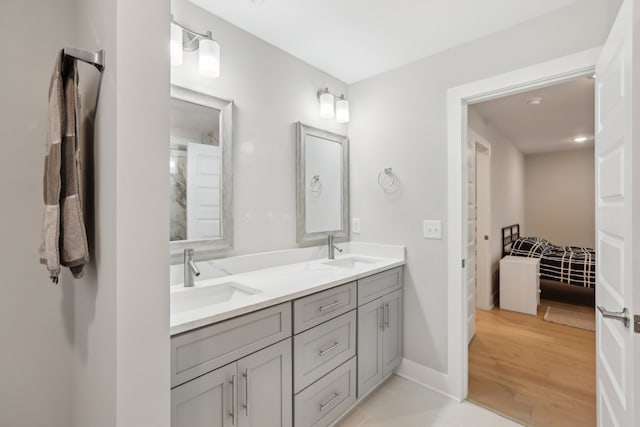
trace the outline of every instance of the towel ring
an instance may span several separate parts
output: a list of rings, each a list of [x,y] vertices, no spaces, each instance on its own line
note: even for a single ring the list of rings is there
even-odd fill
[[[310,190],[313,194],[317,196],[321,194],[322,190],[322,183],[319,175],[315,175],[311,178],[310,182],[309,187],[310,185]]]
[[[378,183],[383,189],[386,193],[393,193],[398,190],[399,186],[399,181],[396,175],[393,173],[392,168],[386,168],[378,174]]]

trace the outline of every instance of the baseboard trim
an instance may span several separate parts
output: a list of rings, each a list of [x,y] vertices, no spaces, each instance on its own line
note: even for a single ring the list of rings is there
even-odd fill
[[[400,367],[394,372],[399,376],[430,389],[444,396],[459,402],[462,401],[455,396],[451,389],[450,379],[448,375],[439,371],[417,363],[403,357]]]

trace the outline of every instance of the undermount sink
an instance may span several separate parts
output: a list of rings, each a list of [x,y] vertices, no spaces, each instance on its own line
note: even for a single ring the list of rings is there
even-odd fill
[[[171,313],[175,313],[184,312],[226,302],[238,300],[261,292],[262,291],[234,282],[224,282],[226,283],[181,289],[170,294],[170,309]]]
[[[377,263],[379,260],[374,258],[358,257],[344,257],[346,258],[341,258],[324,262],[322,264],[335,267],[348,269],[352,269]]]

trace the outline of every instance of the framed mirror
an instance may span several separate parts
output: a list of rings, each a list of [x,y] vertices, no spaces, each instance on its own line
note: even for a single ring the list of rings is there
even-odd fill
[[[323,243],[329,234],[333,234],[338,242],[348,240],[349,232],[349,202],[348,137],[336,134],[297,122],[297,243],[303,245],[311,245]]]
[[[178,260],[185,248],[192,248],[199,252],[213,252],[231,249],[233,240],[232,200],[232,130],[233,102],[172,85],[170,104],[170,249],[173,261]]]

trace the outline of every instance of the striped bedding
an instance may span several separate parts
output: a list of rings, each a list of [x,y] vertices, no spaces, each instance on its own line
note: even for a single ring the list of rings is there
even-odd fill
[[[510,255],[514,256],[535,257],[540,258],[540,270],[541,278],[573,285],[591,288],[595,288],[595,270],[596,258],[594,249],[569,246],[556,246],[543,239],[532,237],[518,238],[511,247]]]

